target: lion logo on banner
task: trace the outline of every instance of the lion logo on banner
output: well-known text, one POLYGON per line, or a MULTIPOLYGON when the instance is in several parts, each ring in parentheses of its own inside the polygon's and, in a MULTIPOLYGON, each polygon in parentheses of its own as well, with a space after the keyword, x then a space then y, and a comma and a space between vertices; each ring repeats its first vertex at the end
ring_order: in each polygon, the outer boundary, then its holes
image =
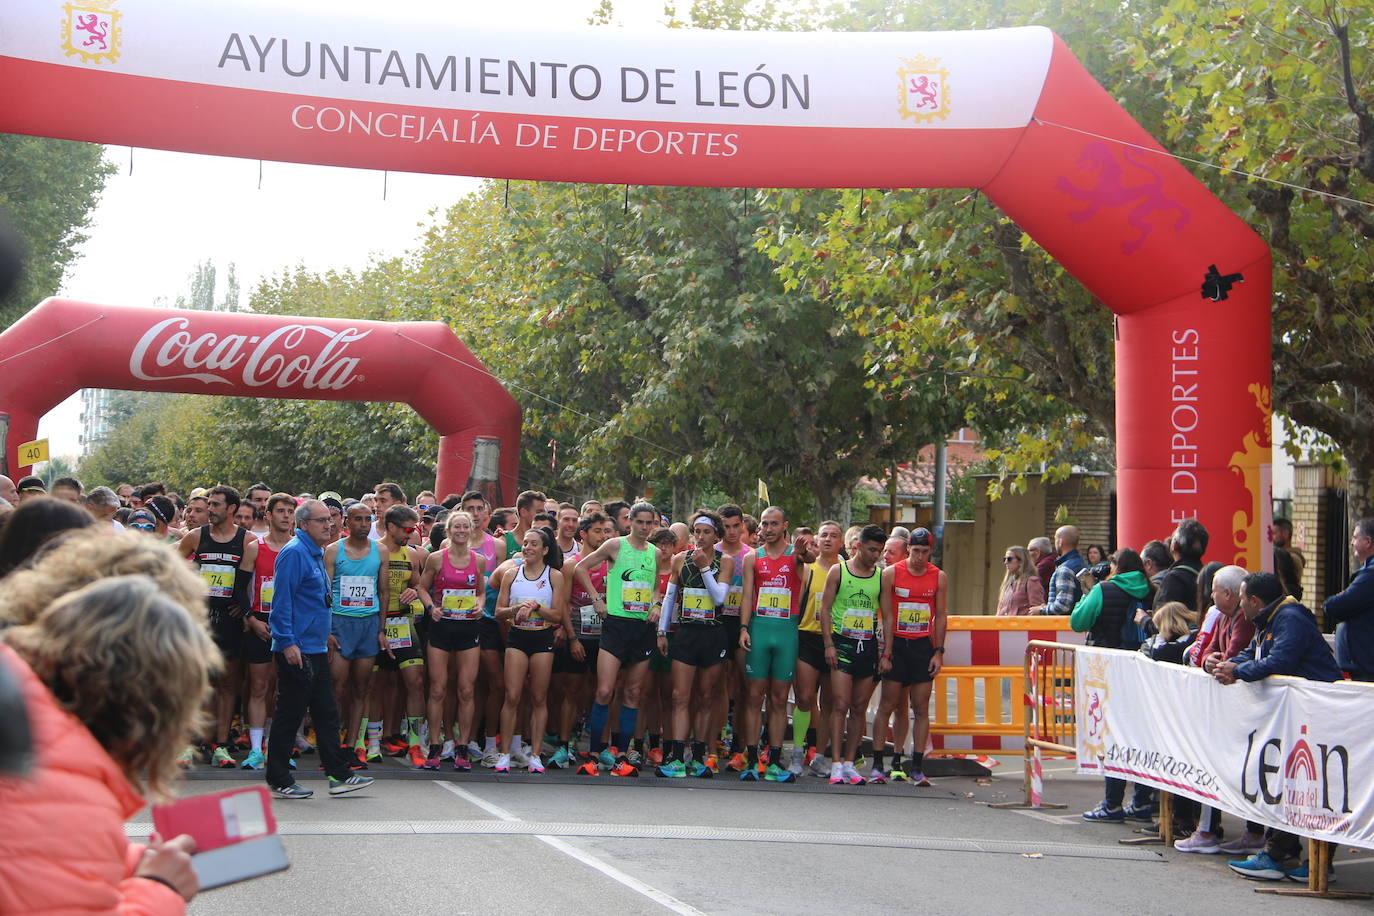
POLYGON ((1105 749, 1109 728, 1106 715, 1109 692, 1107 677, 1108 659, 1101 657, 1089 656, 1084 659, 1084 676, 1078 705, 1083 717, 1082 731, 1079 742, 1085 760, 1100 761, 1105 755, 1105 749))
POLYGON ((120 55, 121 28, 118 23, 123 14, 113 8, 114 0, 88 0, 88 2, 66 3, 63 7, 65 14, 61 29, 62 48, 67 56, 79 56, 83 62, 98 64, 115 61, 120 55))
POLYGON ((919 123, 946 119, 949 114, 948 69, 940 65, 941 58, 932 59, 919 55, 913 58, 904 58, 897 72, 898 84, 898 112, 901 117, 919 123))
POLYGON ((1122 161, 1118 161, 1107 143, 1093 142, 1086 146, 1078 159, 1079 167, 1096 173, 1097 181, 1091 188, 1080 187, 1062 175, 1055 182, 1058 190, 1086 203, 1084 208, 1068 213, 1074 223, 1083 223, 1096 217, 1103 208, 1131 207, 1125 220, 1138 232, 1135 238, 1121 241, 1121 249, 1124 254, 1135 254, 1155 228, 1150 219, 1156 213, 1176 212, 1175 231, 1182 230, 1191 218, 1191 211, 1165 194, 1163 177, 1156 171, 1133 156, 1130 148, 1122 148, 1122 161), (1147 174, 1150 178, 1141 184, 1127 185, 1123 162, 1147 174))

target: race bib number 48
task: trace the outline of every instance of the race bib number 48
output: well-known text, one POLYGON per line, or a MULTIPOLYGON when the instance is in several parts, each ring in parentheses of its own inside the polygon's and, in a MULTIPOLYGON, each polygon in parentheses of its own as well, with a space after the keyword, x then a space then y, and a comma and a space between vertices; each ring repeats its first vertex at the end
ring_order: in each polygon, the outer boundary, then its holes
POLYGON ((388 648, 393 649, 410 648, 412 644, 412 621, 410 616, 386 617, 385 630, 388 648))

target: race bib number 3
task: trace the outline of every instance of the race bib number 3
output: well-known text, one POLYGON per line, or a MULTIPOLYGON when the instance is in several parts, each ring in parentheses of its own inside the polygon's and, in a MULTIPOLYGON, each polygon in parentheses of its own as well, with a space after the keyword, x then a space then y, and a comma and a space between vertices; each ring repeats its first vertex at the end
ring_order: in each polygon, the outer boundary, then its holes
POLYGON ((643 582, 626 582, 621 591, 622 605, 625 612, 629 614, 642 614, 647 615, 649 611, 653 593, 651 584, 643 582))
POLYGON ((710 621, 714 619, 715 605, 706 589, 702 588, 686 588, 683 592, 683 599, 681 607, 682 619, 692 621, 710 621))
POLYGON ((779 587, 761 587, 758 592, 757 613, 762 616, 773 618, 788 618, 791 614, 791 589, 779 587))
POLYGON ((409 648, 413 645, 412 638, 412 622, 410 616, 399 616, 395 617, 386 617, 385 632, 388 648, 393 650, 404 648, 409 648))
POLYGON ((841 635, 858 639, 868 639, 874 636, 874 613, 872 609, 866 609, 850 608, 843 613, 841 620, 841 635))
POLYGON ((600 637, 602 630, 602 620, 597 614, 593 605, 586 605, 579 608, 580 628, 581 635, 587 637, 600 637))
POLYGON ((742 586, 732 586, 728 591, 724 607, 724 612, 725 616, 734 617, 740 617, 742 598, 742 586))
POLYGON ((931 605, 926 602, 899 602, 897 608, 896 632, 900 635, 912 637, 918 637, 928 635, 931 630, 931 605))
POLYGON ((369 608, 375 603, 375 579, 368 576, 356 576, 344 575, 339 578, 340 606, 346 608, 369 608))
POLYGON ((475 589, 445 589, 442 596, 441 615, 444 619, 455 620, 476 620, 480 615, 480 609, 478 608, 475 589))
POLYGON ((206 584, 209 597, 214 598, 229 598, 233 596, 235 576, 235 567, 223 565, 204 565, 200 569, 203 580, 206 584))

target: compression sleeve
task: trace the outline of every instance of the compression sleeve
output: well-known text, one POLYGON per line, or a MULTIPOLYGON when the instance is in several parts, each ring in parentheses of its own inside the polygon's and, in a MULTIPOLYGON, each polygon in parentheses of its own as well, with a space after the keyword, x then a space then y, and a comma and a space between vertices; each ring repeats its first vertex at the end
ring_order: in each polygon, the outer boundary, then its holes
POLYGON ((701 576, 706 587, 714 604, 718 606, 723 604, 728 593, 728 585, 722 583, 718 583, 715 578, 715 571, 709 567, 701 571, 701 576))
POLYGON ((671 581, 668 585, 662 607, 662 612, 658 624, 658 633, 665 636, 668 632, 676 601, 678 585, 671 581))
POLYGON ((252 607, 251 595, 254 572, 250 570, 236 569, 233 593, 234 603, 246 614, 252 607))

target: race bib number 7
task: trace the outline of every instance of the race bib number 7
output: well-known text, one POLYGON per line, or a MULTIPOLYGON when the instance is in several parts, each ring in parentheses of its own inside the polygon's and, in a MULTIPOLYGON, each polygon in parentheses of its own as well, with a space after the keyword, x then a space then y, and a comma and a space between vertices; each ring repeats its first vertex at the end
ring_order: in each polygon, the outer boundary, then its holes
POLYGON ((444 619, 455 620, 472 620, 481 615, 477 605, 475 589, 445 589, 442 596, 441 615, 444 619))

